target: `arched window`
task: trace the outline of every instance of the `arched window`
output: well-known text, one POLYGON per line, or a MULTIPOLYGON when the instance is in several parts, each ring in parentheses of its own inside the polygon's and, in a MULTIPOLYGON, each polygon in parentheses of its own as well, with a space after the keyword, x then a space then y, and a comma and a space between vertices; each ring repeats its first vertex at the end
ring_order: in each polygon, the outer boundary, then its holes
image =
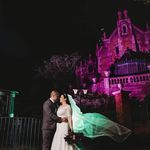
POLYGON ((117 45, 116 50, 116 54, 119 54, 119 49, 117 45))
POLYGON ((123 33, 127 33, 126 26, 123 26, 123 33))
POLYGON ((128 33, 128 29, 126 24, 123 24, 122 27, 122 34, 127 34, 128 33))

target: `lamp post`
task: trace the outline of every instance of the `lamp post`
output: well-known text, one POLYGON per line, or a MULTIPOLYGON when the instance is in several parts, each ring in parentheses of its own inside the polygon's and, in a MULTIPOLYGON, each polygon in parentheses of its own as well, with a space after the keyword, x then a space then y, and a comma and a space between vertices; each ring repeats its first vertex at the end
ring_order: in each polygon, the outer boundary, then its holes
POLYGON ((73 89, 74 95, 77 95, 78 89, 73 89))
POLYGON ((88 89, 73 89, 74 95, 78 95, 79 96, 80 106, 81 107, 82 102, 81 101, 82 96, 81 98, 82 94, 81 92, 83 92, 84 96, 87 94, 88 90, 88 89), (78 92, 79 90, 79 94, 78 92))
POLYGON ((17 91, 11 91, 10 94, 10 104, 9 117, 12 118, 14 117, 14 103, 16 95, 16 94, 20 93, 17 91))
POLYGON ((97 86, 96 81, 97 83, 97 79, 98 78, 94 77, 92 79, 93 84, 92 87, 92 92, 95 93, 97 92, 97 86))
POLYGON ((14 106, 16 94, 20 93, 17 91, 12 91, 0 89, 0 101, 3 103, 1 113, 2 115, 4 112, 5 116, 6 114, 11 118, 15 117, 14 116, 14 106), (7 96, 7 98, 6 103, 4 100, 3 102, 2 96, 7 96), (4 103, 6 105, 4 108, 4 103))
POLYGON ((88 91, 87 89, 83 89, 84 96, 85 95, 86 95, 88 91))
POLYGON ((84 96, 87 95, 88 90, 87 89, 83 89, 83 92, 84 96))

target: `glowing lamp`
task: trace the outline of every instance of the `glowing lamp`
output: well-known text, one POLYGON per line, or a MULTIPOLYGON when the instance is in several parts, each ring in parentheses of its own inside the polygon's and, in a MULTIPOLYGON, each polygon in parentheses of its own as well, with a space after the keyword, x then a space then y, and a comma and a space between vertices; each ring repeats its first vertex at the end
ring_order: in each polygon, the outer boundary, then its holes
POLYGON ((85 95, 86 95, 88 91, 87 89, 83 89, 84 96, 85 95))
POLYGON ((78 90, 79 89, 73 89, 74 94, 77 94, 78 90))
POLYGON ((93 83, 96 83, 97 79, 98 78, 92 78, 93 83))

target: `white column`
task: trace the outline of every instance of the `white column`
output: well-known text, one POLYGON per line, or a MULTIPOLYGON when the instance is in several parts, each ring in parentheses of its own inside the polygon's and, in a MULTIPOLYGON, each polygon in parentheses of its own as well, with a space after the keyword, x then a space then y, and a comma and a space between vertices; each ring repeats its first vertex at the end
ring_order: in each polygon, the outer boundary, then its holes
POLYGON ((104 71, 105 76, 104 80, 104 84, 105 92, 107 95, 110 95, 110 89, 109 78, 110 72, 108 71, 104 71))

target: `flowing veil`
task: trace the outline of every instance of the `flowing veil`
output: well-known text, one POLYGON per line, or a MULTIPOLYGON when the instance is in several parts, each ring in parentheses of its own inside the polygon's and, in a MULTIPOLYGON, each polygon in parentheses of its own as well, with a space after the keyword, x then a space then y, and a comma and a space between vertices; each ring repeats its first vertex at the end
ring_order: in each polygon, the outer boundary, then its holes
POLYGON ((77 133, 81 133, 86 137, 90 138, 94 138, 102 136, 107 136, 111 138, 115 141, 118 142, 122 142, 131 134, 131 130, 119 124, 112 121, 108 118, 101 114, 97 113, 85 113, 85 114, 81 112, 80 108, 77 106, 75 101, 72 97, 72 96, 68 94, 69 101, 71 105, 72 111, 73 129, 74 132, 77 133))

